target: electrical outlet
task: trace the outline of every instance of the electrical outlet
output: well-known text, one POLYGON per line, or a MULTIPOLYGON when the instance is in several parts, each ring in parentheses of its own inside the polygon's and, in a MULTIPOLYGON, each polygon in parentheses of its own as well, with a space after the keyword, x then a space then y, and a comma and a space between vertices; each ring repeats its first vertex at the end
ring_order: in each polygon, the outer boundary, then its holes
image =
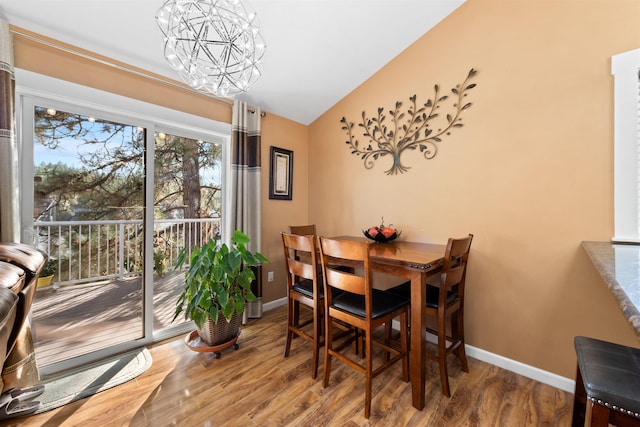
POLYGON ((274 278, 274 273, 275 272, 271 271, 269 272, 268 273, 268 282, 273 282, 274 278))

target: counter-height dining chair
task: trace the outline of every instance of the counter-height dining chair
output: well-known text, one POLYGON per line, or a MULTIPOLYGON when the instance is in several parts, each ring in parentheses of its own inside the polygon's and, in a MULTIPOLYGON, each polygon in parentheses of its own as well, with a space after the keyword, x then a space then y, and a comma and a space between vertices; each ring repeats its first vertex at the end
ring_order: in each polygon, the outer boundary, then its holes
POLYGON ((285 341, 284 358, 289 356, 291 344, 294 334, 311 343, 313 347, 312 372, 312 378, 317 378, 319 351, 322 336, 323 288, 317 267, 318 263, 317 239, 315 235, 298 235, 282 233, 282 237, 287 277, 287 302, 288 308, 286 337, 285 341), (300 321, 300 305, 309 307, 313 315, 306 321, 300 321), (313 325, 311 333, 307 332, 309 325, 313 325))
MULTIPOLYGON (((303 236, 308 235, 312 235, 317 240, 316 224, 308 224, 310 225, 305 225, 291 226, 291 224, 288 228, 288 234, 295 235, 301 235, 303 236)), ((294 250, 294 256, 296 259, 300 259, 300 255, 294 250)), ((319 263, 318 265, 318 271, 320 271, 319 263)), ((322 287, 322 284, 320 280, 320 287, 322 287)), ((319 255, 318 257, 318 263, 319 261, 319 255)))
POLYGON ((316 226, 315 224, 311 224, 309 225, 289 226, 288 229, 289 234, 300 235, 312 235, 316 236, 317 235, 316 230, 316 226))
POLYGON ((410 302, 408 298, 373 289, 371 283, 371 271, 369 257, 369 243, 365 241, 351 241, 337 240, 320 237, 320 251, 324 284, 325 320, 325 345, 324 388, 329 385, 332 358, 336 358, 347 365, 364 374, 366 379, 365 406, 365 419, 370 417, 372 393, 372 379, 398 361, 402 361, 403 381, 408 381, 407 325, 408 319, 407 315, 410 302), (359 339, 360 333, 364 333, 364 365, 358 360, 348 355, 345 350, 353 340, 333 341, 333 328, 341 324, 348 324, 361 331, 351 339, 359 339), (373 331, 378 327, 391 322, 397 316, 400 321, 400 348, 393 347, 388 340, 382 341, 374 339, 373 331), (374 370, 374 345, 391 357, 382 358, 374 370), (342 267, 356 268, 348 271, 342 267))
POLYGON ((445 396, 450 397, 447 363, 447 356, 454 352, 458 355, 463 372, 469 372, 465 350, 464 327, 463 321, 465 296, 465 287, 467 266, 473 235, 469 234, 466 238, 450 238, 448 241, 441 273, 430 277, 427 281, 427 303, 426 316, 437 319, 437 326, 435 330, 427 328, 427 331, 437 336, 437 341, 438 350, 437 355, 427 355, 439 363, 442 391, 445 396), (451 334, 446 333, 446 318, 451 319, 451 334))
MULTIPOLYGON (((427 358, 437 361, 439 365, 442 392, 445 396, 450 397, 450 389, 448 376, 447 359, 448 355, 455 352, 460 359, 461 367, 464 372, 469 372, 465 350, 464 327, 464 318, 465 288, 467 264, 473 235, 469 234, 466 238, 449 238, 445 252, 443 265, 439 274, 435 274, 427 278, 426 301, 425 316, 436 320, 435 329, 427 327, 426 331, 436 336, 437 340, 437 354, 427 354, 427 358), (446 327, 449 318, 451 326, 449 334, 446 327)), ((389 292, 410 297, 410 282, 389 290, 389 292)))
MULTIPOLYGON (((308 224, 310 225, 288 226, 289 234, 298 235, 312 235, 317 238, 316 225, 314 224, 308 224)), ((321 275, 321 267, 318 256, 318 270, 321 275)), ((349 267, 343 267, 343 269, 348 270, 353 270, 349 267)), ((296 253, 296 259, 299 259, 299 255, 296 253)), ((322 282, 320 286, 322 288, 322 282)))

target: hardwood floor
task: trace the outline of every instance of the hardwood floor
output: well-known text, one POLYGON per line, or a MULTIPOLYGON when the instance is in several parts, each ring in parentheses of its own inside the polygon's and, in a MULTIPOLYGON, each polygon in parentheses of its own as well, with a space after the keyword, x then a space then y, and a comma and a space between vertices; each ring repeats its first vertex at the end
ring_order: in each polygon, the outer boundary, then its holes
POLYGON ((39 415, 0 422, 1 426, 311 426, 569 426, 571 420, 572 394, 529 379, 474 359, 469 359, 470 373, 463 373, 456 358, 449 357, 452 398, 445 398, 441 393, 436 362, 427 361, 426 407, 421 412, 412 407, 410 384, 402 381, 400 363, 374 379, 371 418, 364 419, 364 376, 339 362, 334 361, 329 387, 322 388, 323 369, 321 364, 317 381, 310 378, 310 345, 299 339, 293 340, 290 357, 283 359, 284 329, 286 322, 286 307, 266 311, 261 319, 250 320, 243 328, 239 340, 240 350, 225 350, 219 360, 211 354, 194 352, 188 349, 182 336, 150 347, 153 363, 149 370, 134 380, 90 397, 39 415))

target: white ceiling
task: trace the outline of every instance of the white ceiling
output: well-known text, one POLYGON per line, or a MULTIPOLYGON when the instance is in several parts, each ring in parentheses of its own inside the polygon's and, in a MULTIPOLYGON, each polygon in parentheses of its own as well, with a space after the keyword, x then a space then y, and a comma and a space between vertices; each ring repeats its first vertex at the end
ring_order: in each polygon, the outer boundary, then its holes
MULTIPOLYGON (((249 0, 250 5, 257 13, 262 33, 267 45, 262 77, 249 91, 237 97, 264 110, 304 124, 309 124, 334 105, 464 2, 464 0, 249 0)), ((179 81, 178 73, 169 67, 162 55, 160 32, 155 21, 155 15, 163 0, 0 0, 0 16, 11 24, 112 58, 179 81)))

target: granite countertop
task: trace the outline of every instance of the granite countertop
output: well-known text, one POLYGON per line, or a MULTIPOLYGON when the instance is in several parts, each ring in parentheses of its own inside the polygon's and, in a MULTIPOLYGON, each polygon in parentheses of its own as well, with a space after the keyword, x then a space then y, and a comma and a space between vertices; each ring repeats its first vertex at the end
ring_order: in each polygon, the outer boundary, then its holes
POLYGON ((606 284, 617 300, 625 316, 634 328, 640 338, 640 245, 630 244, 617 244, 609 242, 601 242, 585 241, 581 244, 606 284))

